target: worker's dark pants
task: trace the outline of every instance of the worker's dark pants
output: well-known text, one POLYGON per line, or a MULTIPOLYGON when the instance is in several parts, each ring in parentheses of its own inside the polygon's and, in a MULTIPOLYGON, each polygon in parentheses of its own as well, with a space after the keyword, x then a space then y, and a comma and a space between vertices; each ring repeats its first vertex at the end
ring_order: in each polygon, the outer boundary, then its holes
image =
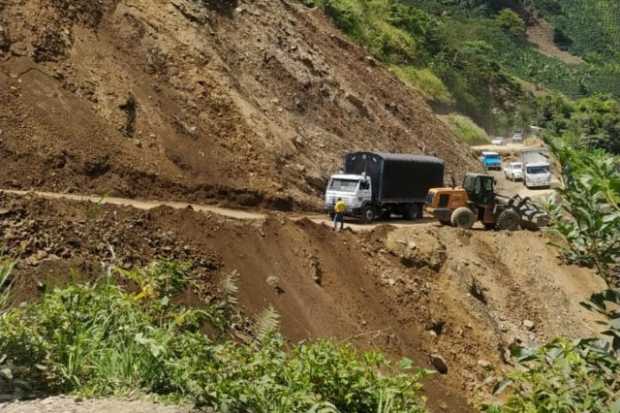
POLYGON ((340 213, 336 213, 334 219, 334 229, 338 229, 337 228, 339 222, 341 231, 344 227, 344 214, 340 213))

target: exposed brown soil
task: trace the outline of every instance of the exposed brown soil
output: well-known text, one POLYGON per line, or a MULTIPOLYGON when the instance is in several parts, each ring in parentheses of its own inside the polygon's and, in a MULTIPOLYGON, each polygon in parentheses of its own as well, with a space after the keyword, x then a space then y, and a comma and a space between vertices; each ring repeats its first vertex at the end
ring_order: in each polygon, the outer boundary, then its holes
POLYGON ((237 269, 240 275, 240 303, 246 314, 258 314, 271 305, 282 315, 282 330, 291 341, 327 337, 354 343, 362 348, 377 347, 394 356, 409 356, 422 366, 431 367, 430 356, 437 353, 447 362, 448 372, 432 379, 426 389, 431 411, 469 412, 466 401, 477 398, 480 382, 507 367, 502 356, 511 342, 536 343, 557 335, 579 336, 592 334, 590 317, 574 302, 601 288, 590 271, 559 265, 553 249, 547 247, 544 236, 525 232, 511 234, 480 231, 464 232, 427 223, 403 228, 382 225, 367 233, 333 232, 329 227, 303 219, 294 223, 283 215, 269 215, 265 220, 235 221, 206 213, 163 207, 148 211, 86 203, 5 196, 1 201, 0 230, 6 254, 19 260, 14 295, 15 303, 32 300, 48 288, 72 281, 100 276, 103 261, 126 267, 142 265, 159 258, 193 261, 193 271, 201 275, 206 289, 217 295, 217 280, 224 274, 237 269))
POLYGON ((4 404, 0 403, 0 410, 4 413, 108 413, 113 412, 148 413, 191 413, 193 409, 163 405, 146 401, 130 401, 107 399, 109 400, 83 400, 64 397, 51 397, 45 399, 30 401, 15 402, 4 404))
POLYGON ((558 59, 567 64, 577 65, 585 62, 581 58, 561 49, 555 44, 554 39, 553 27, 549 23, 542 19, 537 19, 534 25, 530 26, 527 33, 529 41, 537 46, 539 51, 544 55, 558 59))
POLYGON ((295 2, 267 0, 230 2, 234 6, 222 6, 222 2, 185 0, 119 0, 100 2, 81 0, 10 0, 0 3, 0 19, 5 47, 0 49, 0 186, 165 199, 205 200, 218 199, 237 205, 263 205, 278 209, 316 207, 327 176, 340 167, 343 153, 360 149, 437 154, 446 160, 449 170, 459 175, 476 164, 467 147, 456 143, 449 129, 436 119, 423 99, 336 31, 319 11, 311 10, 295 2))

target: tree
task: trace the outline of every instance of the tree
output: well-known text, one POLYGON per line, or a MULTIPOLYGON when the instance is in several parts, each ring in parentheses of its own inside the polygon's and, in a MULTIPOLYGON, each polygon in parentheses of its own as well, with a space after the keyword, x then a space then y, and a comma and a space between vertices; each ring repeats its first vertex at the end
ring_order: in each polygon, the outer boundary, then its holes
POLYGON ((522 18, 516 13, 509 9, 504 9, 497 16, 496 20, 500 28, 504 31, 510 34, 518 39, 525 39, 527 31, 526 25, 522 18))

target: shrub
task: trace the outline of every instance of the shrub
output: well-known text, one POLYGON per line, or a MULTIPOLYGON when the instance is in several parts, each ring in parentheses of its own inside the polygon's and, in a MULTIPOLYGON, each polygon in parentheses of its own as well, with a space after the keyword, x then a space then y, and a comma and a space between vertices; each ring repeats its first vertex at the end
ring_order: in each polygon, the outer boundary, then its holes
POLYGON ((620 262, 620 170, 618 160, 602 151, 585 151, 572 148, 568 145, 556 142, 552 147, 563 166, 563 174, 564 188, 560 189, 561 202, 551 208, 553 220, 553 231, 560 235, 565 242, 560 245, 565 259, 570 262, 595 268, 598 274, 613 285, 620 281, 615 277, 620 262))
POLYGON ((408 360, 396 366, 376 352, 361 353, 349 346, 325 341, 288 346, 277 330, 277 318, 272 311, 265 313, 255 329, 254 338, 242 343, 222 337, 209 337, 201 332, 214 315, 221 315, 221 305, 205 305, 199 310, 174 304, 174 296, 191 284, 182 266, 166 263, 153 265, 144 270, 122 274, 132 285, 132 292, 125 291, 109 277, 92 285, 73 285, 46 293, 40 302, 9 310, 0 316, 0 387, 26 396, 40 392, 77 392, 88 395, 104 396, 109 394, 142 392, 178 399, 189 399, 199 406, 211 407, 222 412, 375 412, 390 407, 393 412, 424 413, 419 381, 425 373, 420 370, 412 370, 408 360))
POLYGON ((497 23, 501 29, 510 34, 516 38, 520 39, 524 39, 526 35, 527 29, 526 25, 522 18, 518 14, 513 11, 509 9, 505 9, 500 12, 496 18, 497 23))
POLYGON ((412 66, 392 66, 391 69, 403 82, 416 89, 428 100, 445 105, 452 105, 454 100, 444 83, 429 69, 419 69, 412 66))
POLYGON ((459 139, 464 142, 470 145, 481 145, 490 143, 490 139, 486 132, 472 121, 470 118, 460 115, 453 114, 444 119, 459 139))
POLYGON ((572 342, 560 339, 538 349, 532 350, 519 349, 514 353, 523 368, 512 373, 497 388, 498 393, 507 388, 511 388, 511 393, 504 405, 486 406, 484 410, 489 413, 528 413, 532 412, 557 413, 608 413, 617 411, 620 401, 620 361, 609 352, 609 347, 593 340, 580 340, 572 342))

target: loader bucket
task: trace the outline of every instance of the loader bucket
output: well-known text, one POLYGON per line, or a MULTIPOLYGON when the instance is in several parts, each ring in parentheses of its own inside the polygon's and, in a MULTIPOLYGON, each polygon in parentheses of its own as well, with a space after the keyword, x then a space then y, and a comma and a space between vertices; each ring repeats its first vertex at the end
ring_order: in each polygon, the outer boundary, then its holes
POLYGON ((518 212, 521 217, 521 227, 533 230, 548 226, 550 222, 550 216, 537 205, 528 197, 523 198, 517 194, 508 201, 508 205, 518 212))

